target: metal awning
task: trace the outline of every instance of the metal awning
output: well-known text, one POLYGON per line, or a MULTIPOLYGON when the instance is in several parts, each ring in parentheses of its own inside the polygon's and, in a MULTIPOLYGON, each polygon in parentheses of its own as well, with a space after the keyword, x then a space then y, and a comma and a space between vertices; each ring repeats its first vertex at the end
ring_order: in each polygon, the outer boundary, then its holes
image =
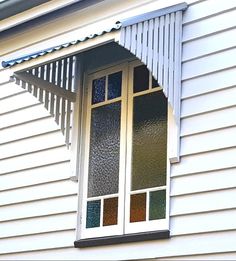
MULTIPOLYGON (((63 60, 63 68, 66 68, 69 55, 85 51, 87 47, 83 47, 83 42, 91 43, 90 39, 98 38, 101 44, 105 44, 104 39, 97 37, 107 34, 109 37, 111 32, 117 31, 117 35, 112 40, 126 49, 144 63, 162 88, 163 86, 163 91, 173 111, 173 115, 175 120, 175 134, 176 138, 174 139, 170 159, 173 162, 179 162, 179 156, 180 122, 181 82, 182 27, 182 17, 183 11, 187 9, 187 3, 183 3, 169 7, 147 13, 118 22, 108 28, 97 33, 86 36, 77 40, 39 51, 25 56, 2 62, 2 67, 9 68, 27 61, 64 49, 68 48, 68 54, 61 56, 63 58, 58 58, 59 56, 51 55, 48 65, 42 62, 40 66, 44 73, 45 65, 49 72, 54 64, 49 64, 55 62, 55 57, 60 64, 63 60), (73 46, 78 45, 79 50, 73 52, 73 46)), ((24 76, 23 81, 27 82, 27 74, 32 73, 32 67, 28 66, 28 71, 24 76)), ((42 77, 42 72, 30 77, 40 84, 40 82, 34 77, 42 77)), ((56 90, 58 87, 50 85, 51 90, 56 90)), ((92 43, 89 48, 93 48, 97 46, 92 43)), ((16 78, 20 78, 22 74, 18 74, 16 78)), ((28 81, 32 86, 36 83, 28 81)), ((62 131, 64 128, 64 123, 62 120, 62 131)), ((64 88, 65 85, 59 86, 64 88)), ((63 69, 65 75, 66 70, 63 69)), ((58 97, 61 95, 57 93, 58 97)), ((43 77, 46 75, 43 73, 43 77)))
POLYGON ((121 23, 119 22, 102 31, 80 38, 77 40, 69 42, 59 45, 44 49, 37 52, 31 53, 24 56, 18 57, 14 59, 10 60, 7 60, 2 62, 2 66, 5 68, 9 68, 15 65, 23 63, 23 62, 38 58, 39 57, 46 55, 53 52, 58 51, 62 49, 67 48, 73 45, 77 45, 78 44, 105 34, 114 31, 119 30, 121 27, 121 23))

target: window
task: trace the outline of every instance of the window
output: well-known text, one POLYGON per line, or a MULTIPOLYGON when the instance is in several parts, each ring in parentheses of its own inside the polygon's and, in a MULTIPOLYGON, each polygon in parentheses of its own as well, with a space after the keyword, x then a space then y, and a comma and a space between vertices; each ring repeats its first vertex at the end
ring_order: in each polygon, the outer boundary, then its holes
POLYGON ((80 226, 79 231, 81 239, 114 236, 151 231, 168 230, 168 191, 167 176, 169 168, 167 158, 167 113, 168 109, 167 102, 161 88, 151 75, 145 66, 136 61, 109 68, 89 75, 85 90, 83 112, 84 134, 81 163, 82 164, 80 181, 82 185, 80 216, 80 226))

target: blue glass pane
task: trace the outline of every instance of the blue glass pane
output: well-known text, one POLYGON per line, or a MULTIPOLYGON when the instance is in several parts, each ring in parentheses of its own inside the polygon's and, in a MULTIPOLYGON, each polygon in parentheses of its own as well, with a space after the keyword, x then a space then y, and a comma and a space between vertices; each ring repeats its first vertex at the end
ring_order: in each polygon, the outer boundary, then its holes
POLYGON ((120 143, 120 124, 121 106, 121 102, 117 102, 99 107, 92 109, 91 122, 90 146, 89 165, 88 190, 88 197, 92 197, 106 195, 116 193, 118 192, 119 176, 119 165, 120 143))
POLYGON ((101 204, 100 200, 94 200, 96 201, 91 201, 87 202, 87 211, 86 228, 100 227, 100 212, 101 204))
POLYGON ((121 92, 122 78, 122 71, 115 73, 109 75, 108 78, 108 100, 113 99, 121 96, 121 92))
POLYGON ((161 219, 165 218, 166 208, 166 190, 162 190, 158 191, 150 192, 149 210, 149 220, 152 220, 161 219))
POLYGON ((105 101, 105 84, 106 80, 105 76, 94 80, 93 79, 92 90, 92 104, 94 104, 105 101))

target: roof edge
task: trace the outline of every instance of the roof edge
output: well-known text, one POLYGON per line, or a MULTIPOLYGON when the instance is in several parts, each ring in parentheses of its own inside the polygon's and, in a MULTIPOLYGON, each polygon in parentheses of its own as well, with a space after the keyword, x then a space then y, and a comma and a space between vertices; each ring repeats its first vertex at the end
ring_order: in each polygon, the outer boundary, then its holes
POLYGON ((152 19, 155 18, 171 13, 179 11, 183 11, 187 9, 188 5, 186 2, 185 2, 171 6, 146 13, 136 16, 122 20, 120 20, 122 27, 124 27, 132 25, 138 23, 143 22, 146 20, 152 19))

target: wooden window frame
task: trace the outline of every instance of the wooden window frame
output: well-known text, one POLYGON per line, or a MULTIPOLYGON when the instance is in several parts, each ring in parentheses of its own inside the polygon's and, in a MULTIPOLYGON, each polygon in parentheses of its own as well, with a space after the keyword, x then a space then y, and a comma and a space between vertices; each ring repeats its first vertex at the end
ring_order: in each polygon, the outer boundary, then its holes
MULTIPOLYGON (((175 124, 173 115, 169 105, 168 107, 167 126, 168 126, 167 137, 167 142, 166 185, 155 190, 166 189, 166 218, 161 220, 156 220, 140 222, 129 224, 129 211, 124 212, 124 206, 130 205, 125 202, 125 197, 128 198, 126 193, 124 193, 124 189, 127 188, 127 182, 128 178, 123 176, 119 176, 119 188, 124 187, 122 191, 120 190, 119 200, 126 203, 120 203, 118 209, 118 226, 112 226, 87 229, 91 232, 84 232, 86 224, 86 200, 84 200, 87 192, 88 172, 88 162, 89 146, 88 148, 90 133, 90 122, 90 115, 91 109, 88 109, 87 101, 91 100, 91 88, 87 88, 91 85, 93 79, 123 70, 122 89, 126 89, 128 86, 132 86, 132 73, 134 67, 141 65, 140 61, 137 60, 116 65, 107 66, 106 69, 102 68, 96 72, 92 72, 85 75, 84 86, 82 101, 83 112, 81 117, 82 127, 81 151, 84 151, 79 156, 79 188, 79 214, 77 230, 77 241, 75 241, 75 247, 82 247, 100 245, 114 244, 128 242, 150 240, 169 237, 169 203, 170 199, 169 195, 170 191, 170 163, 169 158, 171 130, 171 125, 175 124)), ((127 153, 123 153, 126 154, 120 157, 120 162, 129 162, 125 164, 121 163, 120 169, 123 169, 127 176, 131 176, 131 159, 126 159, 131 156, 131 152, 127 158, 127 153)), ((124 103, 122 106, 121 118, 124 118, 128 122, 127 117, 130 119, 133 115, 129 113, 126 116, 126 110, 122 108, 127 106, 128 99, 131 99, 132 96, 126 94, 124 98, 124 91, 122 91, 122 96, 121 98, 124 103)), ((141 94, 152 92, 161 91, 163 90, 159 87, 149 91, 145 91, 141 94)), ((121 136, 124 135, 127 140, 131 138, 131 132, 127 133, 122 133, 121 136)), ((132 146, 131 142, 127 142, 130 151, 132 146)), ((122 147, 124 140, 121 144, 121 151, 126 149, 122 147)), ((151 83, 152 78, 151 73, 149 81, 151 83)), ((120 99, 115 99, 110 101, 113 102, 120 99)), ((151 191, 154 189, 147 189, 145 191, 151 191)), ((133 106, 128 106, 131 111, 133 106)), ((133 95, 138 97, 138 94, 133 95)))

